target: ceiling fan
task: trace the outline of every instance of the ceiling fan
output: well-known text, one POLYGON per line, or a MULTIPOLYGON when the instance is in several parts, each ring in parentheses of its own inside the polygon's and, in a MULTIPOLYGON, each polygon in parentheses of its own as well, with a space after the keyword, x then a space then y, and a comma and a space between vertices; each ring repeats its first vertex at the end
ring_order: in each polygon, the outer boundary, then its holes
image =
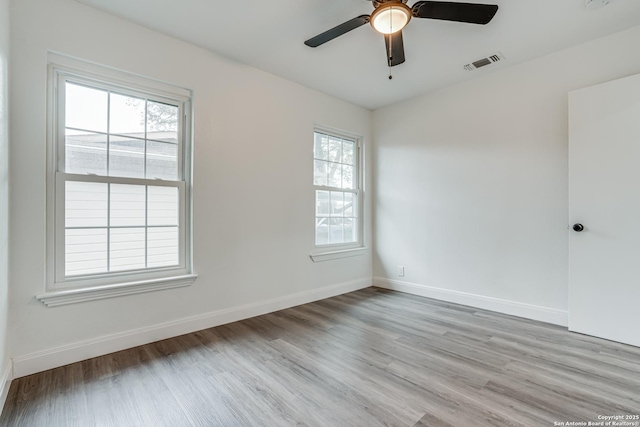
POLYGON ((367 23, 371 24, 374 29, 384 35, 387 53, 387 60, 389 67, 401 64, 405 61, 402 33, 402 29, 406 26, 412 17, 434 19, 485 25, 491 21, 498 9, 497 5, 451 2, 441 1, 418 1, 411 7, 406 5, 407 0, 372 0, 374 10, 371 15, 361 15, 305 41, 305 45, 315 48, 346 33, 367 23))

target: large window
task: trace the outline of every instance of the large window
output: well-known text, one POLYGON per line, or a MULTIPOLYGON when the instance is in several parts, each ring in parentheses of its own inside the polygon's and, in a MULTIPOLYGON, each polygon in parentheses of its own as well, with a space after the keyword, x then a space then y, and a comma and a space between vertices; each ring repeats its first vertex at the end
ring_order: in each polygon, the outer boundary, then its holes
POLYGON ((315 247, 329 248, 333 246, 340 248, 354 247, 360 245, 360 196, 359 161, 359 146, 358 139, 339 135, 332 132, 326 132, 317 129, 314 133, 314 180, 315 202, 315 247))
POLYGON ((124 283, 137 284, 155 279, 185 276, 191 273, 189 208, 190 204, 190 147, 189 140, 190 102, 189 97, 96 77, 65 69, 51 67, 51 82, 53 86, 51 155, 53 164, 50 177, 55 183, 52 188, 54 206, 50 210, 52 231, 52 280, 48 290, 92 287, 124 283))

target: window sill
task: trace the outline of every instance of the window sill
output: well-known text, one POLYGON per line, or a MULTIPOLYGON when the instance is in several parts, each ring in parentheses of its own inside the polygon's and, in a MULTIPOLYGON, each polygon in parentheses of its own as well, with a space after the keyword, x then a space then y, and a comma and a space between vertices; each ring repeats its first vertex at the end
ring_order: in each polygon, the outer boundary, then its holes
POLYGON ((194 283, 198 276, 194 274, 165 278, 132 282, 113 285, 107 285, 81 289, 72 289, 49 292, 36 296, 36 299, 44 303, 48 307, 50 307, 121 296, 149 292, 188 286, 194 283))
POLYGON ((365 255, 367 248, 363 247, 358 247, 358 248, 330 251, 329 252, 315 253, 310 254, 310 258, 315 262, 320 262, 338 259, 351 257, 365 255))

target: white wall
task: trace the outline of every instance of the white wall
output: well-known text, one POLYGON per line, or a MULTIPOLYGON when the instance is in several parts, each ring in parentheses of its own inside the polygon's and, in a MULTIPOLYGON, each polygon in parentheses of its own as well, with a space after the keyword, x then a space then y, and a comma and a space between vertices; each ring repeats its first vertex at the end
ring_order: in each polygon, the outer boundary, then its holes
POLYGON ((636 54, 640 39, 640 26, 629 30, 412 99, 374 112, 374 189, 375 283, 379 285, 566 325, 567 297, 568 198, 567 191, 567 91, 640 72, 640 57, 636 54), (406 268, 405 278, 396 276, 399 264, 406 268))
POLYGON ((9 138, 9 121, 8 100, 9 96, 8 77, 10 35, 9 30, 9 0, 0 0, 0 407, 4 404, 5 394, 8 390, 6 382, 10 367, 10 360, 8 332, 9 326, 9 292, 8 288, 9 228, 8 215, 9 189, 8 172, 9 138))
MULTIPOLYGON (((11 150, 11 220, 13 352, 17 376, 100 353, 240 317, 371 284, 371 254, 314 264, 308 256, 313 245, 312 136, 314 122, 362 135, 368 145, 371 139, 371 112, 269 74, 238 63, 69 0, 21 0, 12 3, 12 47, 11 150), (199 279, 190 287, 50 308, 33 298, 45 288, 45 209, 46 71, 47 49, 193 89, 195 118, 194 214, 194 260, 199 279)), ((367 201, 365 230, 366 244, 370 247, 370 205, 367 201)))

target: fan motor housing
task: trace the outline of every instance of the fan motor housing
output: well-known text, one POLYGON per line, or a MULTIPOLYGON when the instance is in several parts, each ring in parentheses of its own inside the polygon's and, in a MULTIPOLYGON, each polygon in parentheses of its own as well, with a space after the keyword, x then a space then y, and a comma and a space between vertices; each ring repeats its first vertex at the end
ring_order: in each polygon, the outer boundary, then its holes
POLYGON ((407 2, 407 0, 374 0, 372 1, 374 8, 378 8, 381 5, 388 3, 399 3, 406 4, 407 2))

